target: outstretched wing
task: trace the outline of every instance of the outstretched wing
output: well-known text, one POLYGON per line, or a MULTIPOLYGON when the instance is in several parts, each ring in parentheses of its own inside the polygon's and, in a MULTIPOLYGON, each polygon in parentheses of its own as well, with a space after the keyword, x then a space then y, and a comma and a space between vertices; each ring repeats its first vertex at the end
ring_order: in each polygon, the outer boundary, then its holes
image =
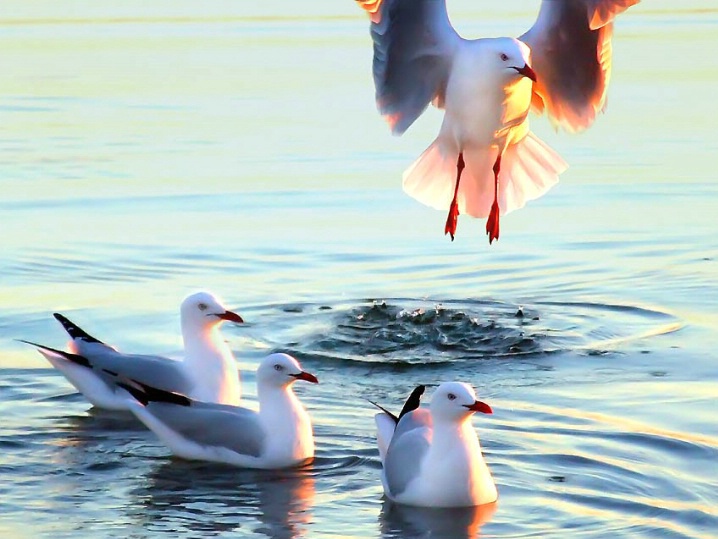
POLYGON ((355 0, 371 17, 371 33, 374 44, 373 75, 375 84, 377 105, 380 112, 388 121, 393 133, 402 134, 421 114, 433 99, 441 107, 451 66, 454 50, 461 39, 450 24, 444 0, 355 0))
POLYGON ((560 126, 572 132, 583 130, 592 124, 597 113, 605 107, 607 90, 611 71, 611 50, 612 22, 615 16, 641 0, 543 0, 537 20, 530 30, 518 38, 532 49, 532 66, 537 75, 537 81, 534 85, 533 106, 539 113, 545 110, 554 126, 560 126))

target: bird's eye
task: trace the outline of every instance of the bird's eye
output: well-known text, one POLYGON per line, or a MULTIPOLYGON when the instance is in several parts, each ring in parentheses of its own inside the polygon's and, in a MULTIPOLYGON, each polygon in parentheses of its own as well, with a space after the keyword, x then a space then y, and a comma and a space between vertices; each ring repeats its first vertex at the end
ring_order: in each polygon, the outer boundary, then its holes
POLYGON ((456 395, 452 394, 454 393, 449 393, 448 395, 448 399, 452 401, 456 399, 456 395))
POLYGON ((275 364, 274 367, 275 370, 277 371, 281 371, 285 368, 279 364, 275 364))
POLYGON ((199 303, 198 306, 199 310, 203 311, 207 310, 208 306, 204 303, 199 303))
POLYGON ((510 58, 505 53, 501 53, 500 57, 502 61, 506 61, 510 58))

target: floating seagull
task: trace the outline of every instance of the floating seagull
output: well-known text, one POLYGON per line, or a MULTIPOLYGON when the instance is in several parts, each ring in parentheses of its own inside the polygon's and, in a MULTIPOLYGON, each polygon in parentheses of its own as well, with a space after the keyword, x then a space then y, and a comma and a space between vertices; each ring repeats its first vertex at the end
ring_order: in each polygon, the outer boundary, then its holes
POLYGON ((226 309, 217 297, 208 292, 199 292, 186 297, 180 308, 182 333, 185 349, 184 360, 178 361, 159 356, 124 354, 90 335, 59 313, 53 314, 71 336, 70 352, 61 351, 28 341, 22 341, 37 347, 39 352, 56 368, 96 407, 112 410, 128 410, 128 405, 125 393, 117 390, 115 383, 118 378, 127 378, 168 391, 178 392, 199 400, 235 405, 239 404, 241 395, 239 374, 233 354, 219 332, 219 327, 224 320, 242 324, 242 318, 237 314, 226 309))
POLYGON ((276 352, 263 359, 257 370, 257 392, 259 403, 259 412, 236 406, 200 402, 175 393, 166 392, 132 380, 118 383, 135 398, 129 399, 133 413, 168 446, 175 455, 188 459, 220 462, 242 467, 271 469, 295 466, 313 458, 314 444, 311 419, 293 391, 292 384, 298 380, 319 383, 315 376, 302 370, 298 360, 286 354, 276 352))
MULTIPOLYGON (((378 446, 383 466, 382 479, 385 495, 394 502, 409 505, 429 507, 460 507, 481 505, 497 501, 497 491, 491 474, 483 458, 478 438, 471 424, 470 418, 474 412, 492 413, 490 406, 477 400, 474 391, 469 385, 458 382, 442 383, 433 395, 429 409, 418 408, 408 412, 398 419, 384 410, 375 416, 378 446)), ((418 398, 413 392, 410 398, 418 405, 418 398)))
POLYGON ((421 114, 430 102, 446 111, 438 137, 403 174, 403 188, 411 196, 435 209, 449 209, 445 229, 453 241, 460 212, 478 218, 488 217, 486 231, 490 243, 499 237, 499 215, 521 208, 527 201, 540 197, 558 181, 558 175, 568 167, 561 157, 529 131, 528 114, 531 107, 540 114, 544 109, 553 125, 574 132, 587 128, 604 107, 611 68, 612 22, 615 16, 640 0, 543 0, 535 25, 518 39, 508 37, 467 40, 460 37, 449 21, 445 0, 355 0, 371 15, 371 33, 374 44, 373 73, 378 107, 395 134, 401 135, 421 114))

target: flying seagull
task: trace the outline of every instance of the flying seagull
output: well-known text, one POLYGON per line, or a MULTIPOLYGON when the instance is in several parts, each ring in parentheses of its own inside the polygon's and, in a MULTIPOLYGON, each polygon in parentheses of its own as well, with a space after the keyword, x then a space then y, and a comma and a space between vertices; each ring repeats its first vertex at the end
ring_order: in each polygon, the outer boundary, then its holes
POLYGON ((370 16, 374 48, 373 71, 378 109, 387 120, 394 134, 403 134, 431 103, 445 111, 438 137, 403 174, 403 190, 431 208, 449 210, 444 231, 454 239, 459 213, 487 219, 486 230, 490 243, 499 238, 499 216, 524 206, 527 201, 540 197, 555 184, 567 166, 560 156, 529 131, 528 114, 532 108, 539 113, 545 111, 553 125, 575 133, 588 127, 604 107, 611 68, 612 20, 619 14, 640 0, 543 0, 535 24, 519 38, 506 37, 466 40, 452 28, 444 0, 355 0, 370 16))

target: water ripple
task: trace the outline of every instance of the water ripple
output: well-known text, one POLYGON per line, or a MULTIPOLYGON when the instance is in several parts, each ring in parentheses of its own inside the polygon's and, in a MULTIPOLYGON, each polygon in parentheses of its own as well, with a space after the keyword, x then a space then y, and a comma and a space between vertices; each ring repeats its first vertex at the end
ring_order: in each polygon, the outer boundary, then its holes
POLYGON ((309 335, 296 336, 289 345, 291 350, 299 355, 357 362, 370 362, 386 364, 437 364, 460 361, 539 355, 572 350, 581 350, 594 354, 613 348, 618 343, 677 330, 682 326, 677 319, 668 313, 636 306, 586 303, 535 302, 524 305, 488 300, 430 302, 417 299, 388 299, 384 300, 367 300, 358 305, 312 306, 286 305, 282 312, 311 316, 315 322, 309 335), (316 318, 324 318, 326 329, 316 333, 316 318))

